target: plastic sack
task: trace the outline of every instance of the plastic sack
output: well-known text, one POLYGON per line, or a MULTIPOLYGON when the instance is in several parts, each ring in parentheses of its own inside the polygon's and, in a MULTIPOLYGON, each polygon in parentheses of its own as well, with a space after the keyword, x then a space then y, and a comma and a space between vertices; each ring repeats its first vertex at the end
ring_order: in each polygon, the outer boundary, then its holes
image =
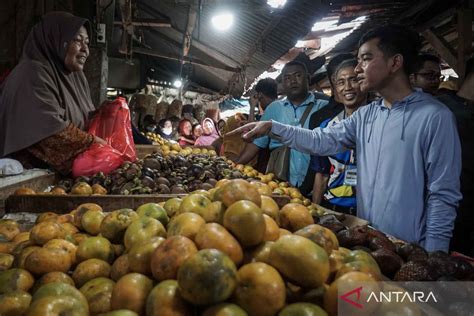
POLYGON ((86 176, 90 176, 100 172, 107 174, 119 167, 125 161, 136 161, 136 154, 131 125, 129 108, 124 98, 120 97, 113 101, 107 101, 103 103, 98 112, 90 122, 89 133, 105 140, 108 145, 94 143, 84 152, 78 155, 73 162, 72 173, 73 177, 86 176))
POLYGON ((125 99, 121 97, 119 97, 113 101, 104 101, 95 117, 91 120, 89 128, 89 133, 103 139, 113 148, 119 152, 125 161, 136 161, 136 154, 131 125, 131 120, 129 108, 125 99))
POLYGON ((2 158, 4 159, 0 159, 0 177, 5 176, 17 175, 22 174, 24 170, 22 164, 18 161, 13 159, 7 158, 2 158))
POLYGON ((87 150, 77 156, 73 163, 72 170, 72 174, 74 178, 81 176, 91 176, 101 171, 105 174, 107 174, 121 166, 123 162, 122 154, 109 145, 93 143, 87 150))

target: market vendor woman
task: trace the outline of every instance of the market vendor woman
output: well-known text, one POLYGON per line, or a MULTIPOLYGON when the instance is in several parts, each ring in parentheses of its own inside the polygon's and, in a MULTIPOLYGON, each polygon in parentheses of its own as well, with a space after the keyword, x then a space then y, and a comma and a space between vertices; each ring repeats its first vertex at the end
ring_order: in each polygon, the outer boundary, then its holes
POLYGON ((20 62, 14 69, 0 88, 0 157, 8 156, 19 160, 27 167, 38 167, 49 166, 62 173, 68 173, 76 156, 87 149, 94 142, 105 143, 103 140, 85 132, 91 114, 95 109, 91 99, 89 87, 83 71, 84 65, 89 55, 89 39, 87 29, 89 25, 86 19, 80 18, 64 12, 53 12, 45 15, 38 24, 34 26, 26 40, 20 62))

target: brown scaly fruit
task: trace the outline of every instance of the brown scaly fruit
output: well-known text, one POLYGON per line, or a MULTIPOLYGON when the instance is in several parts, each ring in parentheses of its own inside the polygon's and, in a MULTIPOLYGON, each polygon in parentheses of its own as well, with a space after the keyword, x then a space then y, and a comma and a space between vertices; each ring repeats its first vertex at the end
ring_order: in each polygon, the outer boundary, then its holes
POLYGON ((374 237, 372 238, 378 237, 383 238, 387 238, 387 236, 382 232, 372 228, 368 228, 367 233, 369 237, 374 237))
POLYGON ((428 259, 428 253, 422 248, 418 246, 419 247, 415 247, 408 257, 407 260, 408 261, 424 261, 428 259))
POLYGON ((379 266, 383 274, 392 279, 396 272, 400 269, 404 262, 396 253, 387 249, 382 248, 370 253, 375 260, 379 266))
POLYGON ((351 248, 355 246, 365 245, 365 244, 367 240, 367 228, 362 226, 351 227, 350 229, 338 232, 337 237, 339 241, 339 245, 346 248, 351 248))
POLYGON ((331 214, 327 214, 318 217, 318 224, 319 224, 330 229, 334 232, 336 233, 336 232, 341 230, 345 228, 345 227, 340 220, 337 219, 336 216, 335 216, 331 214), (336 231, 330 228, 329 226, 332 226, 340 228, 336 231))
POLYGON ((397 244, 396 245, 396 251, 397 253, 403 260, 408 261, 408 257, 411 255, 414 250, 419 248, 421 247, 413 243, 402 243, 404 244, 399 243, 397 244))
POLYGON ((433 281, 434 279, 431 274, 429 266, 426 260, 424 261, 413 261, 405 263, 395 275, 394 277, 394 281, 433 281))
POLYGON ((454 276, 456 272, 456 268, 455 263, 447 253, 440 251, 436 251, 429 254, 428 263, 432 270, 434 271, 436 279, 443 276, 454 276))
POLYGON ((381 249, 385 249, 392 252, 395 252, 395 246, 387 237, 383 237, 377 236, 379 237, 370 238, 369 236, 369 248, 375 251, 376 250, 381 249))

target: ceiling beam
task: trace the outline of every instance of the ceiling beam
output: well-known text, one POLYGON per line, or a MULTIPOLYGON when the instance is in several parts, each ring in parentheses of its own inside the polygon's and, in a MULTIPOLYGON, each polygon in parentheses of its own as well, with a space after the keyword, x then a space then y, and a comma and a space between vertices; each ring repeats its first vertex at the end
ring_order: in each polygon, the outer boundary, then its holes
POLYGON ((208 88, 202 86, 195 82, 189 82, 188 80, 188 88, 190 85, 191 89, 187 89, 189 90, 198 92, 203 93, 215 95, 219 95, 219 93, 215 91, 208 88))
POLYGON ((191 4, 188 11, 187 18, 187 24, 183 37, 182 57, 184 58, 188 55, 191 48, 192 39, 192 35, 196 24, 198 12, 197 10, 197 6, 195 4, 191 4))
MULTIPOLYGON (((192 40, 192 47, 213 59, 228 66, 234 67, 238 67, 240 63, 228 56, 220 52, 215 48, 210 47, 197 40, 194 37, 192 40)), ((183 32, 180 31, 173 27, 170 28, 152 29, 160 34, 178 43, 182 43, 183 36, 183 32)), ((140 0, 139 5, 151 15, 154 16, 163 16, 163 14, 158 11, 153 7, 140 0)))
POLYGON ((433 17, 427 21, 422 23, 415 26, 415 28, 418 32, 422 32, 432 27, 436 27, 437 26, 442 22, 447 19, 454 16, 457 10, 453 7, 448 9, 433 17))
MULTIPOLYGON (((167 20, 155 19, 142 19, 138 20, 133 20, 130 24, 134 26, 147 27, 171 27, 171 23, 167 20)), ((123 25, 123 21, 114 21, 114 25, 123 25)))
POLYGON ((120 53, 128 55, 131 42, 131 38, 134 33, 133 26, 131 23, 132 19, 132 9, 131 0, 119 0, 119 5, 121 13, 122 19, 122 33, 121 40, 119 48, 120 53))
POLYGON ((424 1, 416 2, 408 7, 409 8, 405 9, 403 13, 394 19, 393 23, 409 23, 413 21, 419 14, 425 11, 430 7, 431 7, 435 0, 426 0, 424 1))
MULTIPOLYGON (((151 29, 147 30, 149 31, 159 38, 161 43, 168 43, 166 44, 174 48, 176 52, 175 55, 176 58, 180 57, 179 48, 181 44, 179 42, 172 39, 156 29, 151 29)), ((231 67, 227 69, 232 69, 232 71, 240 71, 240 69, 236 67, 229 66, 226 64, 220 61, 208 56, 205 54, 210 60, 202 61, 208 65, 212 65, 216 66, 212 68, 222 69, 220 68, 231 67)), ((193 37, 193 41, 192 44, 195 44, 196 41, 193 37)), ((199 59, 201 58, 196 58, 199 59)))
POLYGON ((437 34, 433 28, 431 28, 426 30, 421 33, 423 36, 440 55, 448 64, 452 68, 458 73, 458 65, 457 61, 456 52, 446 40, 441 36, 437 34))
MULTIPOLYGON (((218 51, 216 48, 212 48, 193 38, 192 47, 203 53, 211 58, 216 60, 229 66, 235 67, 239 66, 239 62, 218 51)), ((179 42, 183 37, 183 33, 179 31, 174 28, 166 29, 166 34, 160 31, 161 34, 174 40, 179 42)))
POLYGON ((193 65, 197 65, 205 67, 218 69, 227 71, 232 72, 240 72, 240 68, 236 68, 228 66, 222 65, 213 64, 209 64, 201 60, 194 58, 190 58, 186 57, 183 59, 174 55, 166 54, 162 53, 158 53, 154 51, 141 48, 134 48, 133 51, 135 53, 161 58, 172 60, 181 61, 184 63, 188 63, 193 65))
POLYGON ((462 80, 464 77, 465 65, 467 60, 469 56, 472 51, 472 42, 473 38, 472 33, 472 9, 466 8, 460 8, 457 13, 457 29, 458 35, 457 58, 457 73, 462 80))

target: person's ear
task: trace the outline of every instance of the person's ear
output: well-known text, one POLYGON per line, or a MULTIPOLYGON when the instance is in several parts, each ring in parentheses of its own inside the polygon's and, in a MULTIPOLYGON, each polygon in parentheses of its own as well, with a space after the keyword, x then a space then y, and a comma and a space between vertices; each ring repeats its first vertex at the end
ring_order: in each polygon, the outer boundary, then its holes
POLYGON ((403 68, 404 60, 403 55, 399 54, 396 54, 391 58, 392 62, 391 69, 392 67, 392 72, 397 72, 398 70, 403 68))

